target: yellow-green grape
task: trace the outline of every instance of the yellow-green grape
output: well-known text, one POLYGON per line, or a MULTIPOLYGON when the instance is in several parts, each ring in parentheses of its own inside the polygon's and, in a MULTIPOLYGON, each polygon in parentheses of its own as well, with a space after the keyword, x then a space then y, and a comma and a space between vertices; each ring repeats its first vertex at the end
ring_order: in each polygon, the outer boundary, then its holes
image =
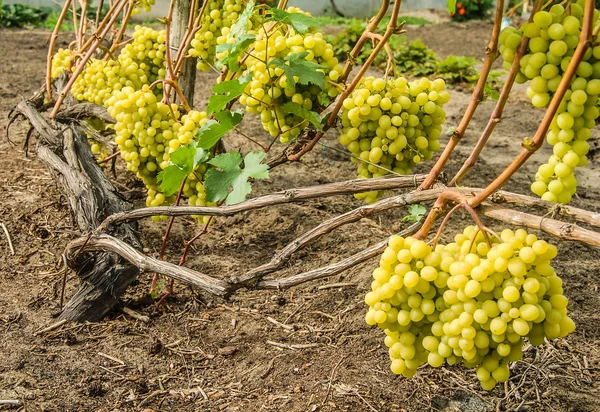
POLYGON ((70 69, 72 58, 72 54, 71 50, 67 49, 59 48, 53 57, 52 62, 51 77, 52 79, 56 78, 64 71, 70 69))
POLYGON ((132 11, 132 15, 136 15, 141 13, 145 11, 145 12, 149 12, 154 4, 155 4, 155 0, 136 0, 134 3, 134 7, 132 11))
MULTIPOLYGON (((115 60, 111 59, 105 60, 91 59, 83 73, 74 82, 71 92, 77 100, 84 100, 105 106, 108 99, 116 92, 125 87, 130 87, 136 90, 140 90, 142 86, 150 84, 156 80, 164 78, 166 73, 165 46, 166 35, 165 31, 157 31, 146 27, 136 26, 133 36, 133 41, 125 46, 115 60)), ((162 84, 158 84, 154 90, 158 95, 161 91, 162 84)))
MULTIPOLYGON (((109 144, 105 141, 95 139, 92 134, 86 132, 90 146, 91 151, 96 157, 99 160, 106 158, 108 156, 109 144)), ((104 131, 107 127, 106 123, 99 119, 94 118, 90 118, 85 120, 86 124, 92 129, 99 132, 104 131)))
MULTIPOLYGON (((248 112, 260 115, 263 128, 274 137, 278 137, 283 144, 297 137, 309 123, 302 117, 282 110, 287 102, 294 102, 309 110, 318 111, 322 106, 323 96, 333 100, 341 91, 334 85, 343 70, 334 54, 332 45, 326 42, 321 33, 311 32, 299 35, 292 27, 279 23, 271 29, 268 34, 264 31, 272 26, 258 29, 256 41, 252 45, 252 54, 246 58, 243 74, 252 73, 252 80, 239 100, 248 112), (304 59, 325 67, 319 70, 325 74, 324 89, 314 84, 305 85, 290 81, 281 67, 269 66, 270 62, 276 59, 282 60, 290 55, 305 52, 308 52, 304 59)), ((289 8, 290 12, 302 12, 297 9, 289 8)))
POLYGON ((470 226, 455 236, 454 242, 433 248, 421 240, 410 237, 391 236, 374 272, 370 291, 365 297, 365 303, 370 307, 365 318, 368 325, 376 325, 385 331, 385 344, 388 348, 393 373, 411 377, 422 363, 438 368, 446 362, 450 364, 462 363, 465 367, 474 368, 483 389, 492 390, 498 382, 506 382, 509 377, 509 363, 521 359, 523 343, 526 337, 534 346, 543 343, 544 338, 553 339, 565 336, 575 330, 575 324, 567 315, 568 299, 563 295, 562 282, 549 263, 557 254, 556 247, 521 229, 514 231, 507 229, 500 233, 499 239, 486 239, 476 227, 470 226))
POLYGON ((209 71, 215 60, 215 49, 216 45, 225 42, 230 29, 236 22, 239 16, 245 7, 244 0, 209 0, 206 11, 202 18, 199 30, 194 35, 189 52, 191 56, 198 58, 197 69, 203 71, 209 71))
MULTIPOLYGON (((439 139, 445 119, 444 105, 449 101, 450 95, 445 89, 445 83, 441 78, 433 81, 423 78, 409 83, 404 77, 392 79, 365 77, 349 97, 344 100, 341 117, 343 130, 339 140, 353 154, 352 161, 358 164, 358 178, 368 178, 384 176, 390 173, 409 174, 414 166, 424 160, 429 160, 440 147, 439 139)), ((363 199, 368 203, 372 203, 382 196, 383 192, 369 192, 356 195, 358 199, 363 199)))
MULTIPOLYGON (((548 202, 568 203, 576 192, 577 182, 574 173, 576 167, 581 167, 587 164, 586 156, 589 150, 588 140, 599 114, 597 103, 600 92, 600 47, 596 46, 587 51, 577 69, 576 74, 554 118, 547 136, 548 143, 553 146, 553 153, 548 162, 540 166, 531 187, 532 192, 548 202)), ((535 14, 532 22, 525 23, 520 30, 508 26, 499 36, 500 52, 504 60, 504 67, 509 70, 523 36, 530 38, 527 52, 519 62, 518 83, 530 82, 526 93, 535 107, 544 108, 548 106, 569 64, 577 45, 582 25, 583 11, 583 1, 578 1, 569 5, 570 9, 567 13, 562 5, 554 5, 547 11, 540 11, 535 14)), ((597 26, 599 13, 596 9, 593 18, 597 26)))

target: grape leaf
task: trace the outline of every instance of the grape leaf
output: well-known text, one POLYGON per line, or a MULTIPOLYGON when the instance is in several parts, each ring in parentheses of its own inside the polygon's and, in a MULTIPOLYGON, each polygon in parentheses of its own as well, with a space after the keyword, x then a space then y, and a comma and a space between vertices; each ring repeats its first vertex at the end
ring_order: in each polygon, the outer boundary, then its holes
POLYGON ((215 63, 216 68, 219 69, 226 65, 230 71, 234 72, 238 70, 239 66, 239 58, 255 40, 256 36, 248 33, 248 26, 249 20, 253 12, 255 3, 254 1, 250 1, 244 10, 239 16, 236 22, 232 27, 230 33, 231 37, 234 41, 234 43, 223 43, 216 46, 216 52, 221 53, 227 50, 227 55, 215 63))
POLYGON ((321 117, 317 112, 307 110, 301 105, 295 102, 290 101, 281 106, 282 110, 286 113, 290 113, 298 116, 306 120, 315 126, 318 130, 322 130, 321 117))
POLYGON ((284 60, 279 59, 275 59, 269 62, 268 66, 275 66, 283 69, 287 77, 287 87, 294 87, 296 82, 294 76, 298 77, 297 82, 304 85, 314 84, 323 89, 325 81, 325 74, 318 69, 325 69, 326 67, 305 59, 309 52, 303 52, 291 54, 285 57, 284 60))
POLYGON ((227 55, 215 63, 216 68, 219 69, 226 65, 230 71, 234 72, 238 70, 239 66, 239 58, 255 40, 257 36, 250 34, 244 34, 238 37, 234 43, 223 43, 216 46, 216 52, 220 53, 227 50, 227 55))
POLYGON ((209 98, 209 102, 207 108, 207 113, 209 114, 220 111, 231 101, 240 96, 252 79, 252 74, 250 73, 240 78, 218 83, 212 88, 214 94, 209 98))
POLYGON ((208 153, 195 142, 179 148, 170 154, 169 165, 159 173, 157 178, 160 183, 160 189, 167 197, 172 195, 178 191, 182 183, 189 174, 200 164, 205 162, 208 158, 208 153))
POLYGON ((196 136, 198 139, 198 146, 206 150, 211 149, 225 134, 234 129, 236 125, 240 123, 243 117, 243 112, 239 110, 233 112, 225 110, 215 113, 213 117, 216 121, 212 119, 207 121, 199 130, 196 136))
POLYGON ((280 9, 274 8, 271 15, 268 20, 278 21, 288 25, 291 25, 297 33, 303 34, 306 33, 309 28, 316 26, 315 20, 311 17, 301 13, 291 13, 280 9))
POLYGON ((450 14, 454 14, 456 12, 456 8, 457 0, 447 0, 447 7, 448 11, 450 14))
POLYGON ((230 33, 233 39, 237 39, 237 37, 243 34, 247 34, 249 20, 252 14, 254 9, 255 3, 254 1, 250 1, 242 13, 238 18, 236 22, 232 27, 230 33))
POLYGON ((251 152, 246 155, 244 159, 244 169, 241 168, 242 158, 240 152, 229 152, 217 156, 207 162, 216 167, 208 170, 205 176, 206 199, 211 202, 216 202, 224 200, 227 205, 235 204, 244 201, 252 189, 251 184, 248 180, 251 178, 258 179, 265 179, 269 178, 268 165, 261 163, 264 159, 266 154, 263 152, 251 152))
POLYGON ((426 207, 420 204, 413 204, 408 207, 408 209, 409 215, 405 216, 401 221, 417 222, 421 221, 425 215, 426 211, 426 207))

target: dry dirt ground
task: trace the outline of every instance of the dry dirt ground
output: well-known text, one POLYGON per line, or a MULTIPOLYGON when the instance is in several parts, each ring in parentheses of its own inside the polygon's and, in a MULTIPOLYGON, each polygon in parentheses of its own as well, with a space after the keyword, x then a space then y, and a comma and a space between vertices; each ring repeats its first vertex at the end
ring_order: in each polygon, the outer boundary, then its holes
MULTIPOLYGON (((510 381, 488 393, 480 390, 473 371, 459 367, 423 368, 410 380, 391 374, 382 332, 364 324, 364 297, 375 260, 356 267, 339 276, 281 292, 240 291, 228 301, 214 298, 177 284, 175 295, 156 311, 148 294, 149 274, 142 275, 124 297, 123 304, 100 323, 68 324, 47 333, 35 333, 55 322, 63 276, 57 266, 65 243, 78 236, 66 201, 42 165, 22 151, 27 125, 13 125, 8 134, 15 147, 6 141, 7 113, 22 97, 31 95, 43 81, 46 31, 0 31, 0 165, 0 218, 12 239, 14 254, 9 251, 6 236, 0 232, 0 399, 18 400, 29 411, 113 411, 140 410, 187 411, 439 411, 600 411, 600 250, 574 243, 558 242, 560 253, 554 266, 563 278, 570 311, 579 328, 571 336, 536 348, 527 347, 524 359, 514 364, 510 381), (146 324, 122 312, 123 305, 150 317, 146 324), (351 284, 344 287, 326 287, 339 281, 351 284), (280 346, 307 345, 291 349, 280 346)), ((216 277, 237 274, 268 260, 277 249, 326 219, 361 205, 351 197, 336 197, 256 211, 217 221, 194 248, 189 266, 216 277)), ((342 228, 296 255, 280 277, 321 266, 356 252, 402 228, 405 210, 398 210, 342 228)), ((489 182, 519 150, 522 138, 531 135, 541 114, 519 97, 512 100, 484 156, 465 183, 477 187, 489 182)), ((301 163, 275 168, 270 180, 256 184, 256 195, 292 187, 352 179, 355 167, 346 157, 321 146, 301 163)), ((482 57, 490 26, 486 23, 428 25, 409 35, 421 38, 442 56, 452 53, 482 57)), ((600 212, 599 161, 579 172, 580 190, 574 205, 600 212)), ((495 102, 484 102, 448 170, 455 172, 485 124, 495 102)), ((167 257, 176 262, 184 242, 200 229, 194 222, 180 218, 168 246, 167 257)), ((544 148, 507 184, 508 189, 525 194, 536 164, 548 156, 549 148, 544 148)), ((143 223, 143 235, 148 254, 156 256, 165 224, 143 223)), ((468 94, 454 91, 448 109, 448 126, 455 126, 468 102, 468 94)), ((118 181, 129 189, 127 195, 140 205, 143 196, 131 175, 120 171, 118 181)), ((205 106, 212 75, 199 76, 196 107, 205 106)), ((465 216, 456 215, 445 232, 445 240, 470 221, 465 216)), ((266 140, 257 121, 246 122, 247 133, 266 140)), ((77 278, 68 274, 66 297, 76 289, 77 278)), ((238 146, 241 140, 229 139, 228 146, 238 146)), ((333 134, 326 142, 336 146, 333 134)), ((502 226, 486 221, 496 230, 502 226)))

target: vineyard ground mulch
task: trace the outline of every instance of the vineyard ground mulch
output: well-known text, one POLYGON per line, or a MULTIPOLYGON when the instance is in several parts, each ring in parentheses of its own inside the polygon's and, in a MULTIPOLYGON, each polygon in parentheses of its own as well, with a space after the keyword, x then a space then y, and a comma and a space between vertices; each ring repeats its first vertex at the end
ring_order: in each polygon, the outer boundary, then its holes
MULTIPOLYGON (((148 293, 150 274, 142 275, 125 295, 123 305, 149 317, 148 323, 133 319, 118 308, 100 323, 67 324, 48 333, 35 333, 55 322, 63 276, 58 265, 65 243, 79 235, 64 198, 41 163, 31 153, 28 158, 22 149, 28 127, 23 124, 13 125, 7 135, 7 114, 22 96, 30 96, 40 85, 44 76, 46 31, 0 31, 0 222, 6 226, 15 250, 11 254, 5 234, 0 232, 0 399, 18 399, 27 411, 126 411, 130 410, 199 411, 431 411, 600 411, 600 251, 580 244, 555 241, 561 250, 554 265, 564 280, 570 311, 578 327, 571 336, 537 348, 527 347, 524 359, 514 364, 510 381, 488 393, 480 391, 474 372, 457 366, 434 369, 424 366, 412 380, 392 376, 381 331, 365 326, 363 297, 369 286, 374 259, 338 276, 284 291, 240 291, 226 302, 176 284, 176 294, 155 312, 148 293), (341 282, 347 286, 328 287, 341 282)), ((194 247, 188 266, 217 277, 238 274, 267 261, 278 248, 326 219, 360 206, 350 195, 270 208, 218 220, 194 247)), ((296 255, 279 277, 315 268, 350 255, 404 227, 405 210, 397 210, 343 227, 296 255)), ((532 134, 542 114, 526 103, 521 90, 506 108, 505 115, 481 160, 464 183, 474 187, 485 185, 519 152, 522 138, 532 134)), ((343 155, 328 148, 339 146, 330 134, 302 163, 274 168, 270 181, 256 183, 255 194, 353 178, 355 166, 343 155)), ((492 26, 486 23, 445 24, 420 27, 410 37, 420 37, 440 55, 469 54, 481 58, 492 26)), ((573 205, 600 212, 600 166, 597 162, 577 172, 581 187, 573 205)), ((483 102, 448 172, 456 171, 487 121, 495 102, 483 102)), ((200 229, 190 219, 178 219, 166 253, 171 261, 177 261, 183 242, 200 229)), ((506 189, 526 194, 536 165, 551 153, 546 146, 508 183, 506 189)), ((156 257, 165 223, 143 222, 143 238, 147 253, 156 257)), ((142 187, 120 165, 117 180, 137 206, 143 203, 142 187)), ((448 110, 448 125, 456 125, 469 100, 469 93, 453 91, 448 110)), ((199 75, 196 107, 205 107, 213 75, 199 75)), ((471 221, 458 213, 444 232, 444 242, 471 221)), ((244 122, 244 132, 265 141, 265 135, 256 119, 244 122)), ((65 296, 71 296, 77 285, 77 279, 69 272, 65 296)), ((243 140, 231 137, 226 146, 239 148, 243 140)), ((493 229, 502 229, 496 222, 485 220, 493 229)))

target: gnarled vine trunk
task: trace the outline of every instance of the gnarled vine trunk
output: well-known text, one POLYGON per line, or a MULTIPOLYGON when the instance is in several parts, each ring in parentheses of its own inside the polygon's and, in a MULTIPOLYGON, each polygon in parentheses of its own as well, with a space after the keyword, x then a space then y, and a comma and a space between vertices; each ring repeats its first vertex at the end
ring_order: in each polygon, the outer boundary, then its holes
MULTIPOLYGON (((37 156, 46 166, 69 200, 76 223, 82 233, 89 233, 99 226, 104 219, 112 214, 133 209, 131 204, 124 199, 107 177, 92 153, 86 135, 78 118, 95 117, 110 120, 103 108, 89 104, 79 104, 66 109, 59 117, 60 121, 49 120, 39 112, 35 104, 29 101, 23 101, 17 105, 15 113, 25 116, 39 137, 37 147, 37 156)), ((102 319, 118 302, 121 295, 136 277, 139 269, 114 253, 101 253, 81 253, 67 260, 80 279, 79 288, 63 309, 60 318, 77 321, 96 321, 102 319)), ((138 226, 135 221, 114 227, 112 235, 127 242, 136 248, 141 248, 138 226)))

